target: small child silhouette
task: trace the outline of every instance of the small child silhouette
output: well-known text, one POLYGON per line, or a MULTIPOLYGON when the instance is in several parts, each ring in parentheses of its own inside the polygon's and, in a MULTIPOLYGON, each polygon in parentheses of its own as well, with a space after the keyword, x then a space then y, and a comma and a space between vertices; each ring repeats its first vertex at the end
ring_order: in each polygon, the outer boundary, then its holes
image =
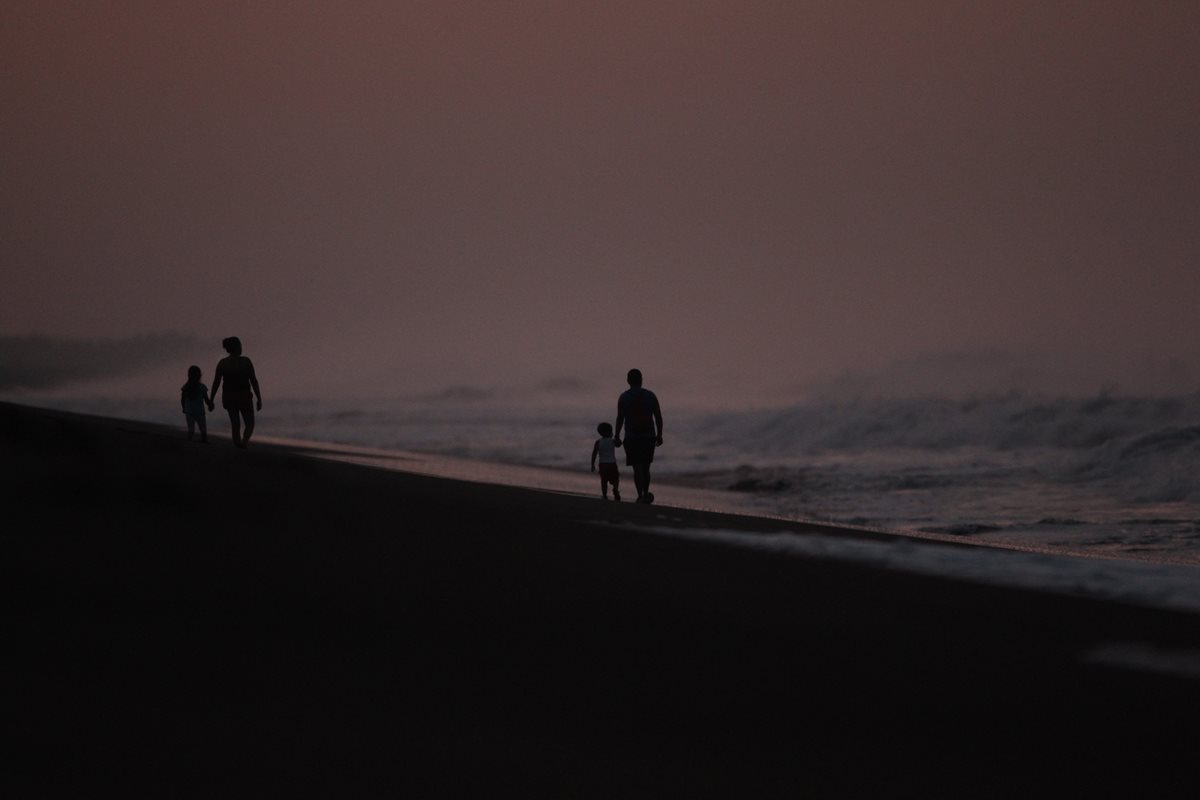
POLYGON ((608 422, 602 422, 596 427, 601 438, 595 442, 591 458, 591 471, 596 472, 597 458, 599 460, 602 495, 604 499, 608 499, 608 485, 612 485, 614 500, 620 501, 619 484, 620 476, 615 454, 615 448, 619 446, 613 439, 613 428, 608 422))
POLYGON ((210 398, 207 386, 200 382, 202 371, 198 366, 192 365, 188 370, 188 380, 181 388, 181 406, 186 418, 188 431, 188 440, 193 439, 195 427, 199 427, 201 443, 207 443, 207 431, 205 411, 205 405, 211 412, 215 407, 210 398))

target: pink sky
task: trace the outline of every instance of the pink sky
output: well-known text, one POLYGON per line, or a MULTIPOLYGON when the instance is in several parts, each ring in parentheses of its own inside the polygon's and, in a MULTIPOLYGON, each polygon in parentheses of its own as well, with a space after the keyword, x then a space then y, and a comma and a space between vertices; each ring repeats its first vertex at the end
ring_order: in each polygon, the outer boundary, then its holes
POLYGON ((282 391, 403 391, 420 386, 614 374, 636 365, 662 382, 761 387, 793 385, 947 350, 999 349, 1081 365, 1084 382, 1139 381, 1147 364, 1180 371, 1186 389, 1200 387, 1200 336, 1200 6, 1192 2, 552 2, 162 3, 79 4, 9 1, 1 25, 0 334, 106 337, 175 330, 212 339, 238 333, 282 391))

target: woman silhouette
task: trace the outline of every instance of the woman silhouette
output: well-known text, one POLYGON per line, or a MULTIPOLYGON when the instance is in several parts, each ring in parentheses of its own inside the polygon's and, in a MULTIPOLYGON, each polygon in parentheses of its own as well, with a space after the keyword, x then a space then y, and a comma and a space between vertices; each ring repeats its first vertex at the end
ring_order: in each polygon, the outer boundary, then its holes
POLYGON ((218 388, 225 384, 221 403, 230 416, 234 445, 244 449, 253 432, 255 421, 254 411, 262 409, 261 393, 252 362, 242 354, 242 345, 238 337, 228 337, 221 342, 229 355, 220 361, 215 370, 211 396, 215 396, 218 388), (244 435, 242 431, 242 418, 245 422, 244 435))

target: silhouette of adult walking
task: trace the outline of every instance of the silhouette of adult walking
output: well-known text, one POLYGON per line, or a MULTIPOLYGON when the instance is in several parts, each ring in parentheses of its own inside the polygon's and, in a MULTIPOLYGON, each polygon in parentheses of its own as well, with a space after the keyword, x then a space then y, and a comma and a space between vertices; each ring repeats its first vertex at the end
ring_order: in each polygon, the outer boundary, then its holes
POLYGON ((242 354, 242 345, 238 337, 226 337, 221 344, 230 355, 220 360, 215 370, 211 396, 215 396, 224 381, 222 404, 227 411, 231 420, 233 443, 240 448, 245 448, 252 434, 255 423, 255 410, 262 410, 261 393, 252 362, 242 354), (241 427, 243 418, 245 422, 244 434, 241 427))
POLYGON ((653 461, 655 448, 662 445, 663 422, 659 402, 654 393, 642 387, 643 377, 640 369, 630 369, 626 377, 630 388, 620 395, 613 443, 622 444, 620 437, 623 426, 627 433, 623 442, 627 464, 633 468, 638 503, 652 503, 654 498, 650 490, 650 465, 653 461))

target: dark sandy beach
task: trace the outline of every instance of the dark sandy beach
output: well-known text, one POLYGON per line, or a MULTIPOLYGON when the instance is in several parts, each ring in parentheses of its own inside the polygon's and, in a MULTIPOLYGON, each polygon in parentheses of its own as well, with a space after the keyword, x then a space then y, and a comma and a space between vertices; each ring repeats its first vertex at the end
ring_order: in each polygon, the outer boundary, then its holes
MULTIPOLYGON (((775 554, 653 535, 646 525, 762 531, 816 531, 816 526, 653 507, 405 474, 319 460, 277 445, 234 450, 217 418, 211 445, 187 442, 180 430, 0 404, 0 461, 3 465, 4 717, 10 741, 3 770, 9 797, 123 795, 166 797, 269 796, 490 796, 500 792, 547 797, 998 797, 1058 795, 1192 796, 1200 722, 1200 679, 1101 666, 1082 657, 1100 644, 1134 642, 1156 650, 1194 654, 1200 647, 1200 615, 906 574, 838 561, 775 554)), ((826 535, 869 536, 824 528, 826 535)))

